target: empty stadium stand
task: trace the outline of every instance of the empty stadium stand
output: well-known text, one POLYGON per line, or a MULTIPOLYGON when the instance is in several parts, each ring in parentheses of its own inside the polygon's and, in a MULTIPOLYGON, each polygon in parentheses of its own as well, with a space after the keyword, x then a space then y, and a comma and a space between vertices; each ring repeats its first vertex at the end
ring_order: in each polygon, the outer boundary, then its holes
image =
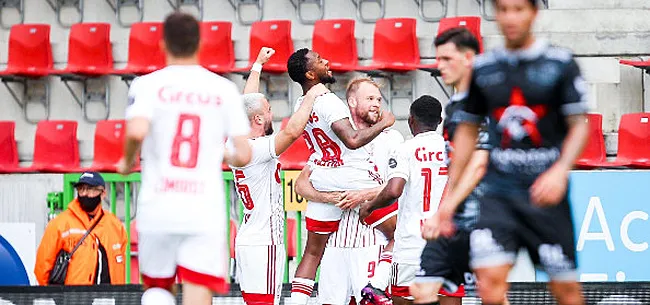
POLYGON ((128 56, 128 61, 126 67, 122 69, 111 71, 110 73, 118 76, 129 85, 132 80, 137 76, 147 74, 160 69, 166 65, 166 58, 160 47, 163 35, 162 22, 142 22, 131 25, 129 37, 128 56))

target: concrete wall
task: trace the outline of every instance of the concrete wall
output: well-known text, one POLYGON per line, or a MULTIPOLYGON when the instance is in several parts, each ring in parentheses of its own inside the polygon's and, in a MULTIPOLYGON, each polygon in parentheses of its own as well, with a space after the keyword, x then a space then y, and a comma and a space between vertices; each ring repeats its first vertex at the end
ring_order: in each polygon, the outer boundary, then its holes
MULTIPOLYGON (((579 62, 589 83, 594 111, 603 113, 605 117, 603 125, 605 132, 615 132, 621 114, 649 110, 642 88, 642 72, 633 68, 620 66, 617 61, 621 57, 637 58, 650 50, 650 25, 647 21, 647 15, 650 4, 643 0, 550 0, 550 9, 541 11, 536 27, 537 36, 546 38, 557 44, 573 49, 580 58, 579 62)), ((52 111, 50 119, 79 120, 78 138, 80 142, 81 157, 86 165, 92 157, 94 125, 84 121, 79 107, 57 77, 50 78, 52 111)), ((52 25, 51 40, 56 68, 63 68, 67 60, 67 38, 69 30, 58 25, 54 11, 41 0, 25 0, 26 10, 25 23, 48 23, 52 25)), ((127 59, 129 29, 119 26, 109 5, 101 0, 85 1, 84 22, 108 22, 112 24, 111 37, 116 68, 124 67, 127 59)), ((234 11, 227 0, 205 0, 204 20, 225 20, 233 22, 233 37, 238 67, 247 63, 249 26, 240 25, 236 20, 234 11)), ((411 17, 418 18, 417 33, 420 39, 421 54, 425 62, 431 62, 435 55, 431 45, 439 24, 425 22, 419 18, 415 1, 405 0, 386 0, 386 17, 411 17)), ((35 126, 26 122, 22 117, 22 110, 11 98, 6 89, 0 89, 0 120, 14 120, 17 124, 17 135, 21 160, 30 161, 32 156, 35 126)), ((293 21, 292 34, 296 48, 310 46, 313 26, 300 24, 290 0, 265 0, 264 19, 289 19, 293 21)), ((117 77, 106 77, 110 84, 110 119, 123 119, 127 88, 117 77)), ((374 25, 357 21, 356 34, 360 59, 364 61, 372 57, 372 36, 374 25)), ((416 87, 414 95, 431 94, 446 102, 446 98, 432 78, 425 72, 413 72, 408 75, 414 80, 416 87)), ((355 5, 349 0, 327 0, 325 6, 325 18, 356 18, 355 5)), ((145 0, 144 21, 161 21, 171 8, 165 0, 145 0)), ((480 9, 475 0, 449 0, 448 16, 477 15, 480 9)), ((482 22, 484 42, 489 49, 502 43, 496 24, 486 20, 482 22)), ((0 36, 0 64, 6 64, 9 31, 1 31, 0 36)), ((289 114, 291 105, 285 101, 273 101, 277 120, 289 114)), ((406 113, 409 101, 395 100, 392 108, 398 115, 406 113)), ((91 115, 101 116, 102 107, 94 104, 90 111, 91 115)), ((404 120, 397 122, 397 128, 406 135, 408 130, 404 120)), ((5 23, 17 19, 13 12, 4 12, 5 23)), ((370 5, 364 7, 364 14, 373 15, 377 10, 370 5)), ((65 11, 62 19, 71 21, 75 17, 73 12, 65 11)), ((431 15, 438 14, 436 3, 426 8, 431 15)), ((126 20, 133 20, 133 11, 127 8, 124 12, 126 20)), ((239 75, 228 76, 243 87, 243 80, 239 75)), ((307 18, 314 15, 313 7, 305 6, 307 18)), ((36 107, 29 110, 38 118, 40 109, 36 107)), ((248 9, 243 12, 245 16, 251 16, 254 12, 248 9)), ((292 85, 293 94, 299 94, 296 86, 292 85)), ((614 152, 615 147, 607 147, 614 152)))

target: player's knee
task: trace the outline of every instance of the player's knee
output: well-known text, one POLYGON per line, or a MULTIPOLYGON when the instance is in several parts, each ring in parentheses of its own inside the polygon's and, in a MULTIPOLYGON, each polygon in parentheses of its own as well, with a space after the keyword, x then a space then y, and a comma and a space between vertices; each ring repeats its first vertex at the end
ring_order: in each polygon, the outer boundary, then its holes
POLYGON ((508 289, 508 284, 504 281, 503 281, 498 277, 487 277, 485 276, 479 279, 478 292, 483 301, 483 304, 498 305, 504 304, 506 298, 506 294, 508 289))
POLYGON ((559 305, 580 305, 584 304, 584 300, 581 292, 580 285, 577 283, 571 282, 573 283, 551 283, 550 287, 553 293, 556 297, 559 305))
POLYGON ((433 283, 413 283, 409 288, 410 293, 416 300, 420 300, 424 298, 428 298, 430 296, 436 296, 440 286, 433 283))

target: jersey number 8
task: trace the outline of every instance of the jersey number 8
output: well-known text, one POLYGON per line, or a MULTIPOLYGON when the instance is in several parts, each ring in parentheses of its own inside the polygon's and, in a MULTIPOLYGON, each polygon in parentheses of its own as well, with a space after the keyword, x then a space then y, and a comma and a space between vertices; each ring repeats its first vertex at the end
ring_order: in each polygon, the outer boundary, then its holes
POLYGON ((172 165, 176 167, 189 168, 196 168, 197 163, 199 148, 200 117, 198 115, 188 114, 180 114, 178 120, 176 133, 173 141, 170 160, 172 165), (181 148, 185 146, 186 152, 181 160, 181 148))

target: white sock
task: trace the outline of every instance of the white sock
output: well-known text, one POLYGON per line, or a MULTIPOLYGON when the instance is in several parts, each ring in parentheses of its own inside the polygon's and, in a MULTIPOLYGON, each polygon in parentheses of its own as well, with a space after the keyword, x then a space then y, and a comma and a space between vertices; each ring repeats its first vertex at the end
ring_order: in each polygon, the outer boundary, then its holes
POLYGON ((159 288, 153 287, 155 288, 150 288, 146 290, 143 294, 141 298, 141 305, 175 305, 175 299, 172 293, 165 289, 159 288))
POLYGON ((294 278, 292 285, 291 296, 291 300, 290 304, 295 305, 306 305, 312 293, 314 284, 314 280, 307 279, 303 278, 294 278))
POLYGON ((392 252, 382 252, 380 256, 379 262, 375 270, 375 274, 370 281, 373 287, 382 290, 386 290, 390 281, 390 273, 392 261, 392 252))

